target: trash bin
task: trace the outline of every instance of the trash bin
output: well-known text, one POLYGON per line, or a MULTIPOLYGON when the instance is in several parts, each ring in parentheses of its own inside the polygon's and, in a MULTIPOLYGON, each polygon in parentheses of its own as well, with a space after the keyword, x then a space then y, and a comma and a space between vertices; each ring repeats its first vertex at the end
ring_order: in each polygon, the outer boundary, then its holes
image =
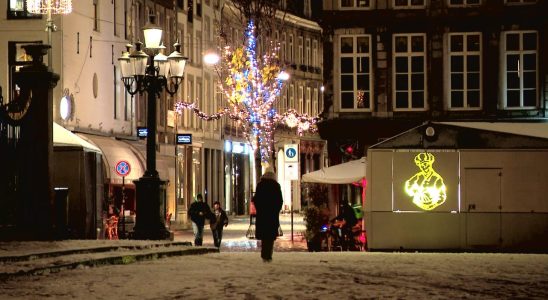
POLYGON ((69 187, 55 187, 54 190, 55 219, 55 232, 58 239, 64 239, 68 238, 68 221, 69 199, 69 187))

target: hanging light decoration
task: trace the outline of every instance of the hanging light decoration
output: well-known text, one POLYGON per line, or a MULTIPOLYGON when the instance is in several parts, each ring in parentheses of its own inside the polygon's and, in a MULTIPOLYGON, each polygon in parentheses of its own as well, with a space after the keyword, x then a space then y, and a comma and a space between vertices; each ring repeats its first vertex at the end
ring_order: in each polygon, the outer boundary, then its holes
POLYGON ((214 66, 220 78, 219 89, 223 92, 228 105, 217 112, 209 115, 202 112, 194 102, 179 101, 175 106, 176 113, 181 114, 183 109, 190 109, 200 118, 204 120, 216 120, 225 115, 231 119, 237 121, 242 130, 244 136, 252 147, 259 150, 263 164, 268 161, 272 152, 274 130, 278 124, 285 124, 291 128, 297 127, 297 132, 300 136, 306 131, 314 132, 318 129, 315 125, 320 119, 297 113, 293 108, 281 115, 274 108, 275 101, 279 98, 284 82, 289 79, 289 75, 282 67, 277 53, 280 48, 276 45, 272 45, 271 50, 261 56, 256 55, 257 45, 254 22, 250 21, 245 32, 246 41, 244 45, 235 49, 226 46, 220 51, 222 63, 214 66))
POLYGON ((50 13, 55 14, 68 14, 72 12, 72 0, 27 0, 27 9, 29 13, 36 14, 46 14, 50 13))

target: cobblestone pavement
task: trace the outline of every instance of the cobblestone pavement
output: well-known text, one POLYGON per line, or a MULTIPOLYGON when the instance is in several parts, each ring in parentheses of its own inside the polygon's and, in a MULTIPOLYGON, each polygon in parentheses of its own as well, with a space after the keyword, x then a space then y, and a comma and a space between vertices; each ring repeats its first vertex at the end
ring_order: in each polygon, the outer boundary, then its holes
MULTIPOLYGON (((249 239, 245 236, 250 225, 249 216, 229 216, 229 225, 223 230, 223 238, 220 250, 224 252, 241 252, 260 251, 260 242, 254 239, 249 239)), ((297 214, 293 215, 293 242, 291 231, 291 214, 283 214, 279 216, 283 234, 283 236, 278 238, 275 243, 275 251, 279 252, 300 251, 307 251, 306 241, 304 238, 304 233, 305 227, 302 216, 297 214)), ((192 229, 172 229, 174 232, 174 241, 187 241, 194 242, 194 238, 192 229)), ((208 224, 205 224, 204 233, 203 246, 213 246, 213 240, 211 231, 208 224)))

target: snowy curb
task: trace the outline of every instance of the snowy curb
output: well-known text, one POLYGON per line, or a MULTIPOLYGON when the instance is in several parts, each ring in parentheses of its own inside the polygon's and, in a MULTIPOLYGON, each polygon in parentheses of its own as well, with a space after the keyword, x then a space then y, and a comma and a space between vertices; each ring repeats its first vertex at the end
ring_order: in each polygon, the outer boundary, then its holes
MULTIPOLYGON (((21 270, 16 272, 0 273, 0 279, 3 280, 19 276, 44 275, 61 271, 86 267, 92 267, 106 265, 113 265, 128 264, 141 261, 153 260, 163 258, 175 256, 196 255, 212 253, 218 253, 219 249, 215 248, 201 247, 196 248, 188 247, 189 248, 160 251, 142 254, 138 253, 132 254, 127 254, 114 256, 88 259, 63 264, 34 268, 27 270, 21 270)), ((149 248, 147 247, 131 247, 134 248, 149 248)), ((113 247, 117 249, 122 247, 113 247)))
POLYGON ((0 256, 0 262, 12 262, 29 261, 44 258, 64 256, 66 255, 81 254, 96 253, 114 251, 122 249, 135 250, 142 250, 146 249, 163 247, 180 246, 192 246, 191 242, 174 242, 170 243, 161 243, 145 245, 131 245, 109 246, 89 248, 73 249, 68 250, 52 251, 41 252, 22 255, 8 256, 0 256))

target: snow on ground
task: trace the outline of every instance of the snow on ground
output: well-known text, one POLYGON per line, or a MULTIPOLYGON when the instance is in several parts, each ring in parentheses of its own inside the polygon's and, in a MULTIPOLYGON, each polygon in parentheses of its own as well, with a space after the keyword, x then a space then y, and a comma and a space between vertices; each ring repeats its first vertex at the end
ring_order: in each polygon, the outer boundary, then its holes
POLYGON ((455 298, 486 299, 515 298, 548 299, 548 255, 528 254, 415 253, 309 252, 288 252, 274 253, 273 263, 263 263, 258 252, 223 252, 216 254, 176 257, 125 265, 84 268, 41 276, 13 278, 0 283, 0 299, 116 299, 338 299, 396 298, 405 299, 451 299, 455 298))

